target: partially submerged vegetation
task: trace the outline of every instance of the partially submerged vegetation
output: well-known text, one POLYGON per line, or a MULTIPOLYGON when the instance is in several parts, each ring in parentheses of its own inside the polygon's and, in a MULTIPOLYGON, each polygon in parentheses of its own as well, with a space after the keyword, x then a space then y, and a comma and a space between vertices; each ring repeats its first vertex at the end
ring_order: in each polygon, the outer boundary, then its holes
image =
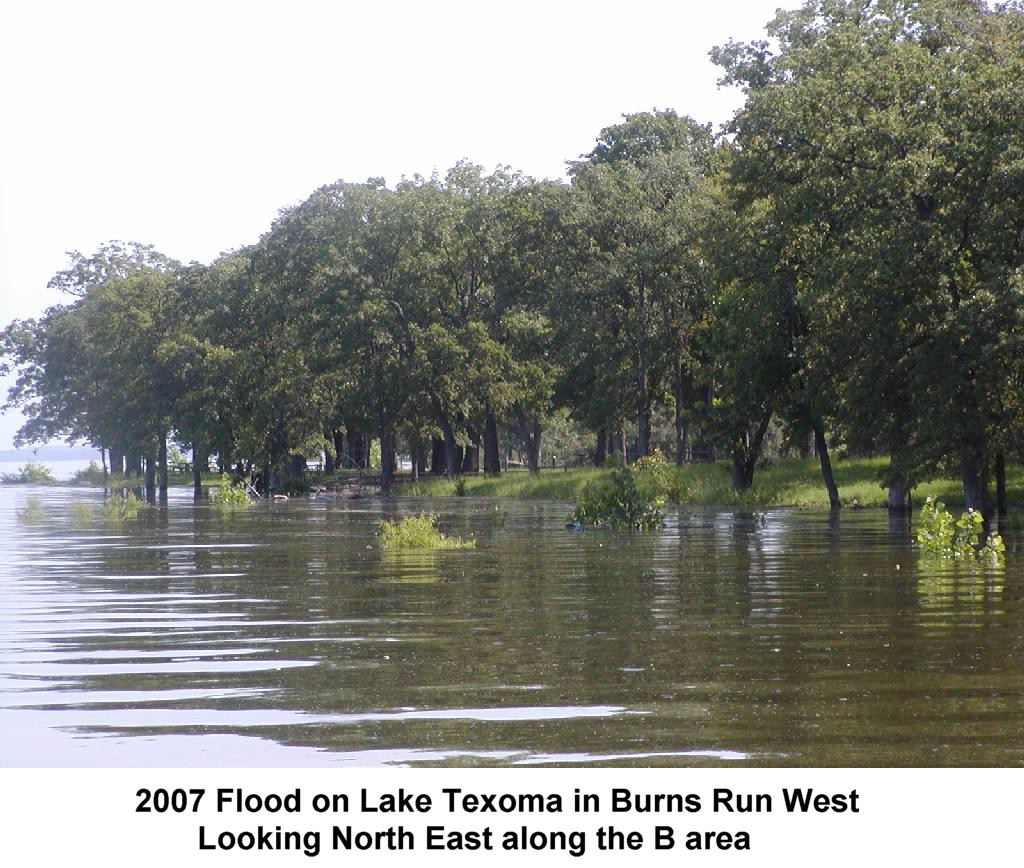
POLYGON ((661 453, 656 450, 631 466, 617 466, 610 473, 588 483, 581 493, 572 516, 572 522, 580 527, 593 526, 606 526, 617 529, 631 529, 642 530, 660 527, 664 519, 662 510, 673 481, 667 463, 661 453))
POLYGON ((49 467, 41 463, 29 461, 15 473, 6 473, 0 474, 0 481, 9 484, 55 484, 57 481, 49 467))
POLYGON ((228 511, 247 508, 251 503, 250 495, 245 483, 241 481, 233 481, 224 473, 220 478, 218 485, 211 490, 210 497, 211 503, 223 510, 228 511))
POLYGON ((103 515, 108 521, 122 522, 136 518, 142 510, 148 506, 133 491, 124 491, 122 492, 111 492, 104 502, 103 507, 103 515))
POLYGON ((36 497, 29 497, 26 501, 24 507, 17 511, 17 516, 19 521, 25 524, 36 524, 42 522, 45 518, 46 513, 43 508, 41 500, 36 497))
POLYGON ((929 557, 995 563, 1002 562, 1006 546, 996 531, 984 536, 984 521, 980 513, 972 509, 965 510, 959 519, 955 519, 942 502, 928 498, 922 508, 920 516, 915 525, 915 539, 922 552, 929 557))
POLYGON ((380 523, 379 543, 383 550, 447 550, 476 548, 476 540, 465 540, 459 537, 448 537, 438 530, 438 515, 423 513, 408 516, 400 520, 392 521, 385 520, 380 523))

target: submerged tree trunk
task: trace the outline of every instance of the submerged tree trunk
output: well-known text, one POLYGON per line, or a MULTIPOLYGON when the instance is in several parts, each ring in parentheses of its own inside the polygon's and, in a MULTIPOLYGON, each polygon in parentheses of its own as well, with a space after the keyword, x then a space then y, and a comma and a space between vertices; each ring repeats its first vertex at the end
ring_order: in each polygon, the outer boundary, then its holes
POLYGON ((501 471, 501 466, 496 418, 489 402, 485 410, 484 441, 484 474, 490 476, 498 476, 501 471))
POLYGON ((167 437, 165 433, 160 433, 158 437, 159 486, 159 493, 161 501, 166 501, 168 494, 169 481, 168 476, 168 458, 167 437))
POLYGON ((596 446, 594 454, 594 466, 601 467, 605 465, 608 451, 608 439, 607 430, 604 426, 597 430, 596 439, 596 446))
POLYGON ((734 444, 732 455, 732 471, 731 478, 733 491, 748 491, 752 486, 756 464, 760 456, 764 438, 767 432, 771 417, 771 410, 766 410, 758 427, 751 437, 748 431, 734 444))
POLYGON ((200 501, 202 493, 202 474, 203 468, 206 463, 206 458, 197 444, 193 444, 192 455, 193 487, 195 501, 200 501))
POLYGON ((155 501, 156 491, 156 458, 151 454, 147 454, 144 459, 145 470, 144 468, 146 499, 151 502, 155 501))
POLYGON ((814 435, 815 449, 818 455, 824 484, 828 493, 831 510, 837 510, 842 506, 838 489, 834 477, 827 444, 824 434, 823 427, 819 424, 815 424, 813 429, 814 435))

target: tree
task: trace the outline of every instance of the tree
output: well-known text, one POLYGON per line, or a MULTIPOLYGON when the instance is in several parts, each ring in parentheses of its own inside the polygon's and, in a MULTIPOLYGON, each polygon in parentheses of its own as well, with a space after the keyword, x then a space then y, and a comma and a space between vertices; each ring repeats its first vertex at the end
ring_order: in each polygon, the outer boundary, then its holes
POLYGON ((778 16, 768 30, 779 42, 775 52, 765 43, 731 44, 715 51, 729 81, 745 87, 748 99, 733 123, 737 153, 736 179, 756 196, 771 198, 789 245, 816 250, 815 263, 805 262, 800 292, 808 319, 808 358, 831 363, 835 413, 853 437, 893 450, 895 475, 923 478, 949 461, 958 465, 968 506, 992 513, 987 481, 1009 416, 997 396, 1012 361, 1005 336, 1021 334, 1021 309, 1014 276, 1022 264, 1024 172, 1018 157, 1024 128, 1019 91, 1024 45, 1021 7, 1015 3, 990 9, 970 0, 836 2, 821 0, 778 16), (876 400, 865 406, 865 384, 874 384, 876 400))

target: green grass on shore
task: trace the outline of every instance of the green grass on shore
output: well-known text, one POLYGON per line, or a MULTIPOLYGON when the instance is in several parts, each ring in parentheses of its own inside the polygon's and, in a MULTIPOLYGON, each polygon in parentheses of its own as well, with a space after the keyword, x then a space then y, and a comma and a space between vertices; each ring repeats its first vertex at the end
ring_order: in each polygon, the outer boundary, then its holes
MULTIPOLYGON (((731 490, 729 468, 723 463, 689 465, 670 469, 677 481, 681 505, 710 506, 828 508, 829 504, 817 460, 787 459, 757 470, 752 489, 739 495, 731 490)), ((490 479, 481 475, 464 477, 466 496, 575 501, 586 483, 609 471, 596 468, 547 469, 538 474, 515 470, 490 479)), ((834 471, 843 504, 882 508, 886 503, 886 491, 878 480, 888 461, 883 458, 834 461, 834 471)), ((917 486, 913 491, 914 502, 923 502, 928 495, 942 500, 951 507, 962 507, 963 499, 960 482, 953 478, 941 478, 917 486)), ((455 496, 455 484, 447 479, 428 478, 415 483, 406 482, 396 486, 396 494, 412 496, 455 496)), ((1024 501, 1024 474, 1021 467, 1008 467, 1008 499, 1012 504, 1024 501)))

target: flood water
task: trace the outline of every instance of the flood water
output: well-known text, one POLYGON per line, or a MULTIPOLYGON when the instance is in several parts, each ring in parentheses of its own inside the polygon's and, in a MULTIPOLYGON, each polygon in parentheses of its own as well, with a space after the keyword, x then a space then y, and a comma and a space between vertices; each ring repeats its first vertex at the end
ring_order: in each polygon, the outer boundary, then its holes
POLYGON ((190 491, 172 492, 170 504, 123 524, 103 518, 99 491, 2 485, 0 492, 0 764, 10 766, 590 765, 1015 766, 1024 763, 1024 585, 1018 535, 1009 534, 1005 569, 983 571, 920 562, 903 523, 891 526, 884 511, 848 511, 840 516, 785 510, 764 513, 679 511, 659 533, 568 532, 566 504, 466 499, 326 501, 293 500, 228 515, 191 501, 190 491), (425 509, 440 513, 443 531, 477 538, 476 550, 384 555, 374 541, 379 519, 425 509))

